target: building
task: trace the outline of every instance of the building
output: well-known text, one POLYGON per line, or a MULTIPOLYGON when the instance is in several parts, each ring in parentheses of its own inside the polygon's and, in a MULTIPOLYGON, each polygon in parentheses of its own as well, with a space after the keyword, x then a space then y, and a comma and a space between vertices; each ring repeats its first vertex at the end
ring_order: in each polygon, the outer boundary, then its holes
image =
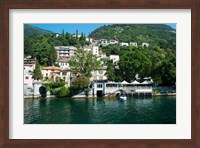
POLYGON ((102 58, 107 58, 106 53, 107 52, 99 51, 99 56, 100 60, 102 58))
POLYGON ((92 93, 93 97, 100 97, 104 96, 108 97, 111 96, 115 96, 119 95, 123 93, 131 95, 138 95, 142 94, 147 95, 152 95, 153 91, 152 86, 152 84, 133 83, 129 83, 125 81, 121 82, 109 82, 100 80, 98 81, 94 81, 93 83, 91 95, 92 93))
POLYGON ((103 46, 107 46, 109 43, 110 42, 106 39, 100 39, 99 42, 99 44, 103 46))
POLYGON ((113 61, 113 64, 117 65, 119 61, 119 55, 111 55, 108 57, 110 58, 108 59, 113 61))
POLYGON ((57 75, 59 78, 61 69, 62 68, 53 66, 49 66, 47 67, 43 67, 41 70, 43 77, 44 78, 48 79, 49 78, 54 78, 55 81, 56 77, 57 75))
POLYGON ((68 67, 69 69, 69 63, 65 60, 56 60, 56 62, 55 63, 59 65, 61 68, 65 68, 68 67))
MULTIPOLYGON (((80 34, 78 34, 77 37, 79 38, 83 35, 80 34)), ((72 37, 76 37, 76 34, 75 34, 73 35, 72 36, 72 37)))
POLYGON ((26 58, 25 60, 24 58, 24 94, 25 96, 30 95, 32 95, 33 91, 33 73, 36 65, 36 61, 38 60, 34 59, 30 59, 26 58))
POLYGON ((56 46, 53 48, 55 48, 57 55, 57 59, 68 59, 74 56, 76 52, 77 48, 73 46, 56 46))
POLYGON ((92 49, 92 54, 98 56, 99 54, 99 47, 97 46, 93 46, 92 49))
POLYGON ((90 52, 94 55, 99 56, 99 47, 94 45, 95 44, 92 44, 84 46, 84 51, 86 51, 90 52))
POLYGON ((58 33, 56 33, 55 36, 58 37, 61 35, 58 33))
POLYGON ((129 44, 125 42, 121 42, 120 45, 121 46, 129 46, 129 44))
POLYGON ((86 41, 92 43, 93 41, 93 39, 91 38, 86 37, 86 41))
POLYGON ((107 73, 106 69, 107 71, 107 66, 103 65, 101 65, 103 66, 99 69, 95 71, 92 71, 92 78, 91 76, 90 81, 104 80, 107 80, 106 71, 107 73))
POLYGON ((142 45, 142 47, 148 47, 149 45, 149 43, 147 43, 143 42, 142 45))
POLYGON ((92 42, 92 44, 97 45, 99 42, 99 40, 97 40, 93 39, 92 42))
POLYGON ((43 67, 41 71, 44 78, 47 79, 52 79, 56 82, 57 82, 61 79, 65 81, 66 82, 66 86, 70 86, 70 68, 62 68, 53 66, 49 66, 47 67, 43 67))
POLYGON ((130 46, 134 46, 137 47, 137 42, 130 42, 130 46))
POLYGON ((112 40, 109 40, 108 44, 116 44, 120 43, 116 40, 110 39, 112 40))
POLYGON ((35 59, 29 59, 25 58, 24 61, 24 73, 33 73, 34 69, 35 69, 36 63, 37 60, 35 59))

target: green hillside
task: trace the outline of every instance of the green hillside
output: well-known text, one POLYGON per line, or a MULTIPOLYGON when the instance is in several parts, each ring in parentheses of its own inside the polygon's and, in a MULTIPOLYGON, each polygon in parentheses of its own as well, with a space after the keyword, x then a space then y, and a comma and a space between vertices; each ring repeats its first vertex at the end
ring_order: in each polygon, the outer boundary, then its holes
POLYGON ((168 49, 167 48, 174 50, 176 49, 176 30, 167 25, 161 24, 113 24, 115 25, 110 25, 101 27, 95 30, 89 35, 91 38, 98 39, 116 39, 120 41, 121 42, 137 42, 139 46, 143 42, 147 42, 151 44, 149 45, 156 45, 164 49, 168 49))
POLYGON ((24 27, 24 35, 26 36, 35 35, 33 34, 37 35, 48 34, 54 33, 54 32, 47 30, 42 29, 28 24, 25 24, 24 27))

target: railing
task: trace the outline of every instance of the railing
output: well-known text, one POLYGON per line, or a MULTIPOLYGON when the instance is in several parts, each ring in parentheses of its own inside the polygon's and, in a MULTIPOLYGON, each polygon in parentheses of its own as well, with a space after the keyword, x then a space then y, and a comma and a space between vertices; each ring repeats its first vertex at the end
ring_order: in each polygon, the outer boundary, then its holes
POLYGON ((113 93, 121 90, 122 91, 126 92, 127 93, 139 93, 137 92, 142 93, 144 93, 142 92, 147 93, 152 93, 153 91, 152 87, 148 86, 136 86, 132 87, 128 86, 130 87, 106 87, 105 89, 105 93, 113 93))

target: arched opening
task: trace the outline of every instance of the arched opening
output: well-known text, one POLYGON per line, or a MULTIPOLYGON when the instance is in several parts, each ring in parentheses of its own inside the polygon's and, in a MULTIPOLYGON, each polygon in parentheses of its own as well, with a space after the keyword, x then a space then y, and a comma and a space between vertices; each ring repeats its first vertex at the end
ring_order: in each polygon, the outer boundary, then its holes
POLYGON ((39 93, 40 93, 42 97, 46 97, 46 92, 47 94, 46 87, 42 86, 39 88, 39 93))

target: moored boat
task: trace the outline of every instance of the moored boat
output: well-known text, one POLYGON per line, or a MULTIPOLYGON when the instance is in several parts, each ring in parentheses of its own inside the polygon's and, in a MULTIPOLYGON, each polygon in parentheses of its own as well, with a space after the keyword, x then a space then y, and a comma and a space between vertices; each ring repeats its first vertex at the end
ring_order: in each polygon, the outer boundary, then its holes
POLYGON ((120 100, 125 101, 127 100, 127 96, 124 95, 120 95, 119 98, 120 100))

